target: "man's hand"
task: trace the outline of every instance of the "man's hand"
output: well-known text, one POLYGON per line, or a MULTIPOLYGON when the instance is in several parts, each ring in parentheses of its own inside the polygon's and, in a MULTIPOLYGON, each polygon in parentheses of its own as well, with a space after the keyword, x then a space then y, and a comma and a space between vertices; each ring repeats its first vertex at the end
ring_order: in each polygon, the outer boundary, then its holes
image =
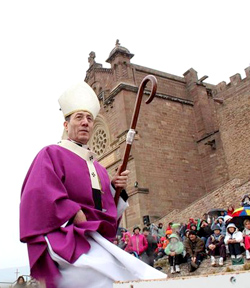
POLYGON ((197 261, 196 260, 196 257, 192 257, 191 260, 193 262, 197 261))
POLYGON ((129 170, 126 170, 121 173, 121 176, 120 174, 119 176, 121 167, 120 165, 116 173, 111 181, 111 182, 115 187, 116 188, 121 187, 119 188, 125 189, 127 186, 128 176, 130 172, 129 170))
POLYGON ((86 217, 82 210, 79 210, 75 216, 73 221, 74 225, 75 223, 76 225, 81 223, 87 221, 86 217))

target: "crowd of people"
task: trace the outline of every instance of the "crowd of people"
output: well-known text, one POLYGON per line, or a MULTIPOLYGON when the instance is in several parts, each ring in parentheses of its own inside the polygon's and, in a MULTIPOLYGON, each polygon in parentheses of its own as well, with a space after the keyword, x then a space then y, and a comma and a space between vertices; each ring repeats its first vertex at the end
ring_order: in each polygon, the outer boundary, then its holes
POLYGON ((37 281, 32 277, 27 281, 26 282, 24 276, 19 276, 16 281, 15 286, 14 284, 14 288, 37 288, 41 287, 40 283, 37 281))
MULTIPOLYGON (((212 266, 223 266, 227 258, 231 258, 232 264, 244 264, 243 254, 247 260, 250 260, 250 216, 242 218, 241 224, 234 221, 233 213, 235 209, 232 204, 227 210, 222 209, 216 217, 211 217, 206 213, 199 219, 190 218, 186 223, 178 223, 170 222, 164 230, 163 223, 159 223, 158 226, 153 223, 149 223, 142 229, 138 226, 134 227, 132 233, 123 228, 114 243, 124 250, 145 262, 153 267, 158 260, 163 257, 167 257, 170 265, 170 273, 180 273, 180 263, 187 263, 189 273, 198 269, 203 259, 209 257, 212 266)), ((241 204, 242 207, 250 206, 250 195, 244 195, 241 204)))

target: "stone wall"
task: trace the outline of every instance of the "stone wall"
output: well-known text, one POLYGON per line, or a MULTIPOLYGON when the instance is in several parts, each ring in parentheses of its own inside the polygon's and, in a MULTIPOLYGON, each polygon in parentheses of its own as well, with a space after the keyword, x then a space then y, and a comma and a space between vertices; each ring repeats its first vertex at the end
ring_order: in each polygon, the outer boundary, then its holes
POLYGON ((222 142, 224 147, 225 157, 228 168, 229 178, 249 178, 250 174, 250 163, 249 159, 250 153, 250 67, 245 69, 246 73, 246 78, 242 79, 238 73, 230 78, 230 83, 222 82, 216 86, 215 97, 224 102, 217 105, 217 112, 222 142))
POLYGON ((131 152, 128 167, 131 172, 127 190, 130 197, 130 206, 126 213, 122 223, 125 227, 130 228, 136 224, 142 224, 142 217, 148 214, 152 222, 172 211, 168 218, 171 222, 176 217, 202 216, 200 212, 218 205, 227 205, 226 199, 235 199, 234 191, 238 180, 232 179, 250 179, 250 164, 249 160, 250 150, 250 68, 246 69, 246 78, 242 80, 238 74, 230 78, 230 84, 223 82, 216 86, 204 82, 206 76, 199 79, 198 74, 192 67, 181 77, 131 63, 130 60, 133 56, 126 47, 121 47, 118 41, 115 48, 111 52, 107 61, 112 68, 104 68, 92 59, 85 80, 93 87, 100 101, 101 107, 100 116, 91 140, 92 147, 98 144, 99 158, 100 163, 107 168, 111 176, 115 171, 124 155, 126 134, 129 129, 139 85, 146 75, 151 74, 157 78, 158 84, 157 94, 153 102, 148 105, 144 103, 149 94, 150 84, 146 90, 143 98, 136 130, 137 134, 131 152), (189 209, 182 215, 183 208, 195 202, 200 204, 189 209), (209 194, 217 196, 211 200, 209 194))
POLYGON ((164 223, 164 228, 170 222, 180 222, 187 223, 189 218, 201 218, 203 214, 208 212, 210 209, 219 208, 223 208, 227 210, 229 205, 234 205, 235 209, 240 207, 241 202, 243 194, 249 194, 250 190, 250 180, 244 182, 240 179, 233 179, 211 193, 205 195, 188 206, 178 210, 174 210, 170 213, 166 215, 156 223, 160 222, 164 223))

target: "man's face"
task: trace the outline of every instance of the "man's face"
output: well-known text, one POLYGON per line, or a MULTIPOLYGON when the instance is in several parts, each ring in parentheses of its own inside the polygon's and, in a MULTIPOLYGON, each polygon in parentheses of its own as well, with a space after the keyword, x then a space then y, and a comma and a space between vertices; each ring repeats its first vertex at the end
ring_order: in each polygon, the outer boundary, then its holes
POLYGON ((83 111, 79 111, 72 114, 69 122, 67 121, 64 122, 64 126, 67 132, 70 139, 77 142, 86 145, 89 140, 91 136, 93 129, 94 121, 92 115, 88 112, 83 111))
POLYGON ((192 242, 196 239, 196 235, 191 234, 190 233, 189 238, 192 242))

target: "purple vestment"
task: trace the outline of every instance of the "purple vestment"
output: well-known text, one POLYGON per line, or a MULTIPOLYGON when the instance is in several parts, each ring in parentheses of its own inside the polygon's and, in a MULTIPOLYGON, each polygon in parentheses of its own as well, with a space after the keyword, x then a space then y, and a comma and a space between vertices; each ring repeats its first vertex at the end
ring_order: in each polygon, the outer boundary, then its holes
POLYGON ((97 231, 106 239, 111 240, 115 237, 117 228, 117 210, 110 189, 110 181, 106 169, 102 167, 99 163, 95 161, 94 165, 100 181, 102 190, 102 206, 105 212, 95 209, 92 191, 91 181, 86 161, 74 153, 58 145, 52 145, 44 148, 40 151, 34 160, 28 172, 23 185, 22 190, 20 209, 20 235, 21 241, 28 244, 28 249, 31 272, 31 275, 37 279, 45 279, 47 288, 52 288, 56 287, 55 280, 60 274, 56 264, 52 260, 49 255, 47 249, 47 244, 44 236, 47 236, 54 251, 60 256, 70 263, 74 263, 81 254, 88 252, 90 246, 85 237, 86 231, 97 231), (72 224, 65 227, 60 227, 72 218, 81 208, 87 217, 87 221, 76 226, 72 224))

